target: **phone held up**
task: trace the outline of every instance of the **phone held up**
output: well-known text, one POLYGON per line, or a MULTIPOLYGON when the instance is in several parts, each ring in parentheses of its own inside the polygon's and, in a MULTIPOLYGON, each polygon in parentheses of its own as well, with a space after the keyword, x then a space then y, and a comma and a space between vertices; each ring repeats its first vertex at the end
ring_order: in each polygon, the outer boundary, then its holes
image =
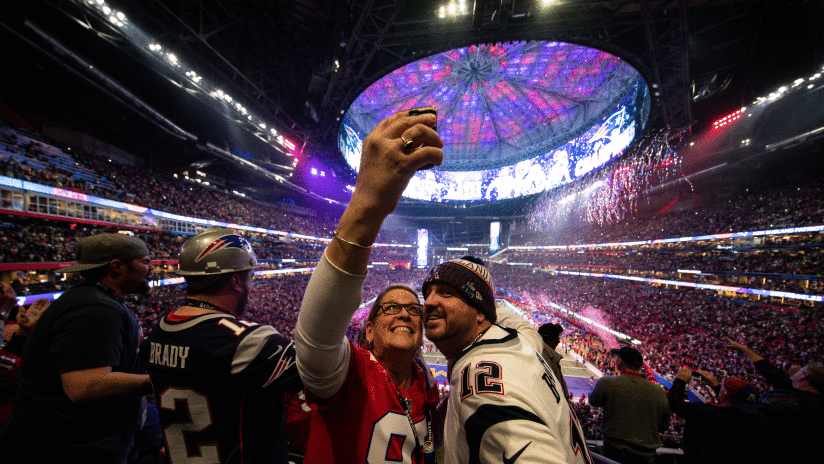
MULTIPOLYGON (((424 107, 422 108, 417 108, 409 110, 408 115, 410 116, 414 116, 426 114, 433 114, 436 118, 436 123, 433 127, 434 130, 437 131, 437 108, 433 107, 424 107)), ((417 169, 420 170, 425 170, 434 167, 434 164, 427 164, 417 169)))

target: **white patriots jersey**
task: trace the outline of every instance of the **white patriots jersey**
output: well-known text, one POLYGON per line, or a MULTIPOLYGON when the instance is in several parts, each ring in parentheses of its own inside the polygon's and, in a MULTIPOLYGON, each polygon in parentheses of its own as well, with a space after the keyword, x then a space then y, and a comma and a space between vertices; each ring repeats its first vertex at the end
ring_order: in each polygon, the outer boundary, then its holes
POLYGON ((586 448, 583 433, 558 381, 550 368, 536 350, 515 330, 492 325, 481 339, 466 349, 451 363, 449 376, 451 388, 444 433, 445 463, 450 464, 502 463, 507 464, 548 463, 573 463, 590 464, 592 460, 586 448))

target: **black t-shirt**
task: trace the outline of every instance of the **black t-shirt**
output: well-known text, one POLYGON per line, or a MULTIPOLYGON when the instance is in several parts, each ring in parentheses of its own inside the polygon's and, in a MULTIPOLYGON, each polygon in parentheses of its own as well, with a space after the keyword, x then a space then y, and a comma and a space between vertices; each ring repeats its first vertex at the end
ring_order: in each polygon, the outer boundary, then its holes
POLYGON ((37 462, 57 456, 63 462, 83 461, 100 463, 123 462, 132 440, 140 409, 140 398, 114 398, 72 403, 64 393, 60 375, 69 372, 110 366, 113 372, 143 373, 143 366, 137 354, 139 342, 139 328, 135 317, 113 293, 95 285, 79 285, 65 292, 43 313, 28 339, 23 352, 21 372, 11 418, 3 434, 2 441, 17 449, 24 449, 27 462, 37 462))

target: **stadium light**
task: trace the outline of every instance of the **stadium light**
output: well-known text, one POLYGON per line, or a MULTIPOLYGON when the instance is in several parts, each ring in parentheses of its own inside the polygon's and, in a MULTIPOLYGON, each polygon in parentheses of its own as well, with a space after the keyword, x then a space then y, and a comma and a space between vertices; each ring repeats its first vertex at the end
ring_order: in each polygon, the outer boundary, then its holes
POLYGON ((448 4, 442 5, 438 8, 438 17, 442 19, 449 17, 456 18, 459 16, 463 16, 468 14, 468 10, 466 0, 460 0, 456 1, 452 0, 448 4))
MULTIPOLYGON (((124 13, 113 8, 107 4, 105 0, 86 0, 83 4, 90 10, 101 16, 114 25, 121 29, 123 37, 139 48, 150 51, 152 57, 159 58, 178 73, 185 76, 207 94, 224 102, 232 103, 237 99, 206 82, 193 70, 188 68, 183 64, 185 60, 180 58, 175 54, 169 51, 164 51, 162 46, 155 41, 140 29, 131 24, 127 24, 127 18, 124 13)), ((255 134, 271 145, 279 144, 288 150, 283 152, 289 156, 296 156, 293 152, 298 146, 294 142, 288 141, 289 145, 285 145, 283 139, 273 132, 271 136, 255 134)), ((263 118, 250 114, 249 110, 238 103, 229 107, 244 116, 249 123, 257 127, 271 125, 263 123, 263 118)))
POLYGON ((713 122, 713 129, 718 129, 727 125, 739 119, 746 110, 746 107, 742 107, 742 108, 734 112, 729 114, 724 117, 713 122))

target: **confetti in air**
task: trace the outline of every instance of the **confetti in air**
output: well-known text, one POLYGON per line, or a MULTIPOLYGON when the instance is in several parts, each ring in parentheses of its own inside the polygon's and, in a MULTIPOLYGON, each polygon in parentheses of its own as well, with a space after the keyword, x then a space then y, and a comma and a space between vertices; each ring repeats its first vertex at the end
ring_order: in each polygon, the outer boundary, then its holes
POLYGON ((665 129, 650 132, 638 143, 631 148, 620 158, 608 166, 577 182, 547 192, 538 199, 529 215, 529 225, 534 230, 557 230, 584 223, 602 226, 620 221, 634 213, 639 201, 650 186, 660 182, 680 175, 681 156, 675 151, 684 140, 684 134, 665 129))
POLYGON ((608 330, 609 323, 603 311, 591 306, 586 306, 582 312, 582 315, 597 323, 591 326, 605 345, 611 349, 614 348, 620 348, 617 337, 608 330))

